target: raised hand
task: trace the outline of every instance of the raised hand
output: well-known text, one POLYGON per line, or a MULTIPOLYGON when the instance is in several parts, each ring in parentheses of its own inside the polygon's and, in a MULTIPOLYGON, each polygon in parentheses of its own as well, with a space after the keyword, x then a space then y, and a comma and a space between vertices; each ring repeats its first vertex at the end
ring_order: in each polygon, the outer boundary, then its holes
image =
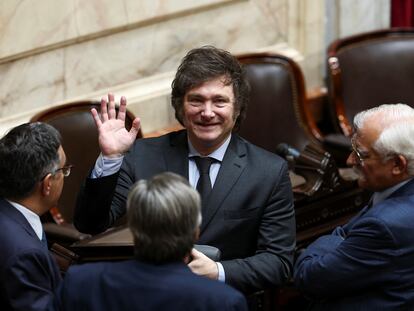
POLYGON ((138 117, 134 119, 130 132, 125 127, 126 105, 126 98, 123 96, 121 97, 118 115, 116 115, 114 95, 110 93, 108 93, 108 103, 105 98, 101 98, 101 114, 100 116, 95 108, 90 109, 99 133, 99 144, 102 154, 107 157, 118 157, 127 152, 134 142, 138 133, 140 126, 140 120, 138 117))

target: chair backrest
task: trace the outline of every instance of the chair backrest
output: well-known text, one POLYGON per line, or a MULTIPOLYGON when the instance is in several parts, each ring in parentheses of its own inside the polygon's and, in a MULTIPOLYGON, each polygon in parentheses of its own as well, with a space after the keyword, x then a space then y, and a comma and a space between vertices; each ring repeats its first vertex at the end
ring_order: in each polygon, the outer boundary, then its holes
POLYGON ((352 131, 353 116, 360 111, 384 104, 403 102, 414 107, 414 93, 413 89, 414 73, 414 28, 401 29, 395 28, 361 34, 337 40, 328 47, 328 67, 329 89, 333 122, 338 131, 350 137, 352 131))
MULTIPOLYGON (((68 164, 74 164, 70 177, 66 178, 61 197, 57 207, 50 210, 50 213, 56 223, 72 223, 73 217, 73 213, 76 202, 76 198, 81 184, 85 179, 89 173, 100 151, 98 143, 98 132, 90 111, 92 107, 100 111, 100 102, 94 101, 80 101, 50 108, 37 114, 31 118, 31 122, 41 121, 52 125, 59 131, 62 137, 62 144, 66 154, 68 164)), ((126 118, 126 128, 130 128, 134 119, 134 115, 129 111, 127 111, 126 118)), ((141 132, 137 135, 142 138, 141 132)))
POLYGON ((321 135, 309 110, 306 105, 305 83, 301 69, 293 60, 283 55, 264 53, 257 53, 238 56, 238 60, 243 64, 250 87, 250 100, 247 110, 246 118, 241 125, 240 135, 255 144, 274 153, 278 144, 285 143, 301 151, 308 142, 318 140, 321 135))

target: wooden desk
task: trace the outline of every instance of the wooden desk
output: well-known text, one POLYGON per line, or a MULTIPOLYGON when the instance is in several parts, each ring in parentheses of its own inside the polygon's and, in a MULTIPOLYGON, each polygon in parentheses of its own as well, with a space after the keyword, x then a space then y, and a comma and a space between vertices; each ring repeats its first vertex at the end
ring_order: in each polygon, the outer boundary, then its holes
POLYGON ((133 239, 132 234, 126 226, 119 226, 121 227, 112 228, 102 233, 81 241, 75 243, 70 246, 70 249, 76 253, 79 257, 80 262, 98 261, 117 260, 122 260, 132 258, 134 253, 133 246, 133 239))
MULTIPOLYGON (((297 233, 297 250, 305 247, 319 236, 330 232, 337 226, 345 223, 357 212, 365 205, 369 198, 369 194, 358 188, 353 187, 318 198, 309 198, 295 195, 295 206, 297 233)), ((121 260, 133 257, 133 240, 132 235, 128 228, 124 226, 112 228, 105 232, 75 243, 70 246, 70 249, 80 257, 80 262, 98 261, 107 260, 121 260)))

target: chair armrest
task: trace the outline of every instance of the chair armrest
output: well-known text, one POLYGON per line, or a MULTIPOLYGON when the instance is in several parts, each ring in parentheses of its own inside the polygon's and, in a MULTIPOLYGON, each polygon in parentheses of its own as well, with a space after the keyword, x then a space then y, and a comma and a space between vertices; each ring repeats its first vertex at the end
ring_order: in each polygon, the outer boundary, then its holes
POLYGON ((199 245, 195 244, 194 247, 196 250, 202 253, 212 260, 215 261, 219 261, 221 258, 221 251, 217 248, 212 246, 206 245, 199 245))
POLYGON ((56 243, 54 243, 51 248, 50 251, 57 263, 61 273, 64 275, 70 266, 71 265, 77 263, 79 256, 73 252, 66 248, 56 243))

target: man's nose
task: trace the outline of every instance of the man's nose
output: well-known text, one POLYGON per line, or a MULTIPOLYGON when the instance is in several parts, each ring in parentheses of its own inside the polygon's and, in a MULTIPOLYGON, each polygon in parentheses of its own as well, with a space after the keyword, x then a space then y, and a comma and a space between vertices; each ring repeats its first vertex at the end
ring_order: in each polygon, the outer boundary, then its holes
POLYGON ((214 112, 212 103, 209 101, 204 104, 203 109, 201 113, 202 116, 208 118, 214 117, 214 112))
POLYGON ((351 152, 348 157, 346 161, 346 164, 350 167, 355 166, 357 165, 356 154, 355 156, 354 152, 351 152))

